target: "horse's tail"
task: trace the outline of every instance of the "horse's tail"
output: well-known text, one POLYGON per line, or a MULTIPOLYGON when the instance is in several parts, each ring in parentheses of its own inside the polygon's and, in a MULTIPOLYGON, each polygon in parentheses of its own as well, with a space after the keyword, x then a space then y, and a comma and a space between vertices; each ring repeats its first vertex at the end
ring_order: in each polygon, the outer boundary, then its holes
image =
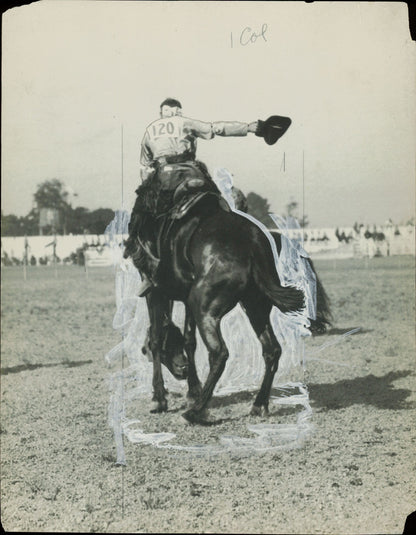
POLYGON ((265 249, 256 251, 252 259, 252 271, 254 280, 257 286, 265 296, 269 298, 282 312, 297 312, 302 310, 305 305, 305 297, 303 291, 292 286, 282 286, 277 272, 275 267, 275 263, 269 246, 270 253, 265 253, 265 249))
POLYGON ((311 330, 313 334, 321 334, 325 332, 328 326, 332 325, 332 319, 333 319, 330 300, 317 274, 312 261, 309 257, 308 259, 309 264, 315 275, 316 281, 316 319, 311 320, 311 330))

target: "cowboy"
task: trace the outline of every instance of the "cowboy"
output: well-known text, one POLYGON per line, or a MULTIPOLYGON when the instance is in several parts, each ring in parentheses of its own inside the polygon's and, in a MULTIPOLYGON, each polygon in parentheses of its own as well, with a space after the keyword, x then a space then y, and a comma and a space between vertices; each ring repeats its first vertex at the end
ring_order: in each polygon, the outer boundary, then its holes
POLYGON ((146 130, 142 143, 141 160, 142 168, 141 173, 142 179, 147 177, 153 170, 154 163, 158 162, 163 165, 195 161, 197 138, 209 140, 216 136, 246 136, 248 132, 256 133, 258 120, 249 124, 240 122, 219 122, 209 123, 191 119, 182 116, 182 106, 178 100, 168 98, 160 105, 160 118, 149 125, 146 130))
MULTIPOLYGON (((181 104, 177 99, 169 98, 160 103, 160 118, 151 123, 146 129, 141 146, 141 154, 140 158, 142 183, 136 191, 137 195, 136 203, 133 209, 129 227, 129 237, 125 243, 124 258, 132 256, 138 269, 143 272, 140 268, 146 255, 142 248, 137 249, 135 238, 139 231, 146 228, 145 219, 145 213, 165 213, 171 207, 175 188, 188 179, 199 179, 206 184, 212 183, 212 189, 217 189, 204 164, 196 159, 197 138, 209 140, 217 136, 229 136, 240 137, 252 133, 264 138, 266 142, 270 144, 267 135, 276 136, 275 131, 271 132, 268 123, 260 120, 248 123, 230 121, 226 122, 205 122, 183 117, 181 104)), ((144 295, 154 285, 145 275, 139 295, 144 295)))

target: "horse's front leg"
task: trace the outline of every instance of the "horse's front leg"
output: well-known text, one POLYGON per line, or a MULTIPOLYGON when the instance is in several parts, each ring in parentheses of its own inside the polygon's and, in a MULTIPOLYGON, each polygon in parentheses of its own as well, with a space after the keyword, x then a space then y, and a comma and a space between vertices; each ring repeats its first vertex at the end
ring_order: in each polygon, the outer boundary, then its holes
POLYGON ((166 396, 167 392, 164 386, 163 376, 162 374, 160 356, 159 358, 157 350, 153 349, 153 378, 152 382, 153 388, 152 407, 150 411, 151 413, 155 413, 166 412, 168 407, 166 396))
POLYGON ((188 306, 186 306, 186 310, 184 330, 184 346, 188 359, 188 390, 187 397, 190 402, 195 402, 200 396, 202 389, 200 381, 198 377, 195 363, 196 341, 196 324, 193 316, 188 306))
POLYGON ((153 359, 153 378, 152 382, 153 388, 153 406, 150 412, 154 413, 165 412, 168 406, 166 396, 167 392, 164 386, 164 382, 162 372, 161 354, 162 350, 163 317, 167 304, 166 300, 155 288, 146 296, 150 321, 149 337, 150 335, 150 347, 153 359))

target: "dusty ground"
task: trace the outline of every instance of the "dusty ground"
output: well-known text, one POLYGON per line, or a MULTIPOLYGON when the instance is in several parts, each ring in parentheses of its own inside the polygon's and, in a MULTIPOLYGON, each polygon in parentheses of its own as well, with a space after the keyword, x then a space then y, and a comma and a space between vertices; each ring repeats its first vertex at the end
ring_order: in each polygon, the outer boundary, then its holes
MULTIPOLYGON (((95 268, 87 276, 81 267, 59 268, 57 279, 51 268, 31 268, 25 282, 21 268, 2 269, 1 454, 1 521, 6 531, 216 533, 402 533, 406 516, 416 508, 414 473, 415 458, 415 420, 414 257, 314 262, 333 304, 334 328, 330 333, 307 341, 307 349, 320 346, 352 328, 361 326, 361 331, 319 353, 317 357, 349 366, 310 361, 306 377, 312 404, 315 433, 302 449, 241 457, 228 455, 212 458, 195 458, 125 441, 127 467, 116 465, 115 442, 107 421, 108 374, 103 356, 120 340, 111 325, 115 310, 113 273, 111 268, 95 268)), ((173 399, 171 411, 161 416, 148 415, 148 399, 137 402, 137 417, 155 430, 185 433, 202 442, 212 440, 249 421, 250 393, 239 393, 218 402, 215 412, 233 416, 228 422, 212 428, 188 428, 181 417, 182 398, 173 399)), ((269 421, 278 423, 285 414, 275 406, 269 421)))

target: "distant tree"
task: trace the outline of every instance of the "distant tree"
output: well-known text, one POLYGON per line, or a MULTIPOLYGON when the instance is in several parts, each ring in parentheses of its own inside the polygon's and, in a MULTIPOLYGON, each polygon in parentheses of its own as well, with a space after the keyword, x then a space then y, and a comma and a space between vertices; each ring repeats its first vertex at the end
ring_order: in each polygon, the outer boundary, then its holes
MULTIPOLYGON (((64 224, 58 228, 54 228, 50 225, 43 227, 43 234, 52 234, 53 232, 66 231, 63 233, 80 234, 88 233, 100 235, 104 233, 108 225, 114 218, 115 213, 112 209, 106 208, 101 208, 91 211, 84 207, 77 207, 74 209, 69 205, 65 210, 65 217, 64 224)), ((20 217, 13 214, 7 215, 1 214, 1 232, 2 236, 26 236, 38 235, 39 231, 39 212, 38 208, 34 208, 26 216, 20 217)))
POLYGON ((23 228, 23 234, 28 236, 37 235, 39 231, 39 212, 37 208, 33 208, 27 215, 22 218, 23 228))
POLYGON ((286 206, 286 215, 290 217, 296 217, 297 219, 297 215, 298 203, 292 199, 286 206))
POLYGON ((1 214, 1 232, 2 236, 13 236, 36 235, 38 232, 38 223, 39 219, 37 214, 36 216, 36 210, 32 210, 27 216, 19 217, 13 214, 5 215, 1 214))
POLYGON ((48 224, 44 222, 39 223, 43 233, 48 234, 54 232, 59 232, 66 233, 66 226, 68 214, 71 210, 68 200, 69 193, 63 181, 56 179, 47 180, 38 185, 38 187, 34 195, 34 199, 36 203, 40 216, 47 210, 52 211, 52 217, 53 223, 48 220, 48 224))
POLYGON ((91 212, 88 217, 88 227, 89 233, 94 234, 104 234, 105 230, 108 225, 114 218, 115 214, 112 209, 104 208, 100 208, 91 212))
POLYGON ((274 224, 273 223, 269 215, 270 211, 270 205, 268 200, 253 192, 250 192, 247 196, 248 213, 264 224, 267 228, 274 224))
POLYGON ((308 216, 305 214, 300 217, 298 215, 298 210, 299 206, 298 202, 292 199, 291 199, 287 205, 286 206, 286 217, 291 217, 297 219, 301 228, 306 228, 309 224, 308 216))
POLYGON ((9 215, 3 215, 3 212, 1 215, 1 232, 3 236, 17 236, 21 235, 20 221, 19 217, 13 214, 9 215))
POLYGON ((49 208, 60 209, 69 206, 67 201, 68 197, 68 192, 63 182, 57 179, 53 179, 51 180, 47 180, 40 184, 39 184, 34 196, 34 198, 38 208, 49 208))
POLYGON ((67 232, 73 234, 83 234, 84 232, 90 234, 95 234, 99 235, 104 233, 107 226, 114 218, 114 210, 106 208, 101 208, 91 211, 84 207, 77 207, 74 209, 70 209, 67 213, 67 219, 66 224, 67 232))
POLYGON ((83 234, 88 227, 89 223, 89 215, 90 213, 88 209, 84 207, 77 207, 74 209, 69 210, 67 214, 66 227, 67 232, 73 234, 83 234))

